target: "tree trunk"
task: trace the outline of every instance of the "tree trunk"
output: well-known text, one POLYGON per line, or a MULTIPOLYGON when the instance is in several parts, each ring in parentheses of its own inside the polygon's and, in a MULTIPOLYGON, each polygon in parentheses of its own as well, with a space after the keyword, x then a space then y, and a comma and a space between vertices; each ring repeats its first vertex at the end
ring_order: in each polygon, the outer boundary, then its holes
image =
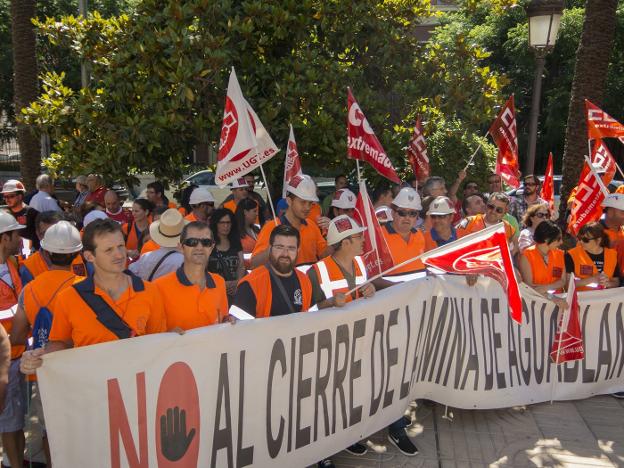
POLYGON ((572 189, 577 184, 583 162, 584 155, 588 153, 586 120, 584 98, 600 106, 602 101, 606 82, 608 67, 613 45, 616 23, 616 16, 617 0, 586 0, 585 16, 581 40, 577 49, 575 69, 566 131, 565 146, 563 160, 563 180, 560 210, 560 219, 564 220, 564 216, 568 196, 572 189))
POLYGON ((22 180, 28 190, 34 189, 36 177, 40 174, 41 157, 40 150, 40 139, 30 127, 19 122, 19 118, 22 109, 38 98, 38 84, 36 50, 36 35, 34 27, 31 21, 36 15, 36 0, 11 0, 12 43, 14 76, 14 100, 16 115, 18 119, 17 131, 21 158, 20 167, 22 180))

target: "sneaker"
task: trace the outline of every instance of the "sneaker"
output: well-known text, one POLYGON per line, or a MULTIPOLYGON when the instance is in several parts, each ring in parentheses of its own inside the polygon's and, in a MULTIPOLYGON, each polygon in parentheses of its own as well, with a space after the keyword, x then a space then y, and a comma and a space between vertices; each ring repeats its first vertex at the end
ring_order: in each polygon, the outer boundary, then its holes
POLYGON ((621 392, 616 392, 611 395, 614 397, 620 399, 624 399, 624 391, 619 391, 621 392))
POLYGON ((411 441, 406 434, 405 431, 402 431, 398 433, 388 433, 388 440, 402 453, 407 456, 416 456, 419 452, 417 448, 411 441))
POLYGON ((335 466, 331 459, 327 458, 322 460, 317 464, 318 468, 335 468, 335 466))
POLYGON ((356 456, 361 456, 367 453, 368 449, 367 446, 361 443, 356 443, 346 448, 345 450, 349 453, 356 456))

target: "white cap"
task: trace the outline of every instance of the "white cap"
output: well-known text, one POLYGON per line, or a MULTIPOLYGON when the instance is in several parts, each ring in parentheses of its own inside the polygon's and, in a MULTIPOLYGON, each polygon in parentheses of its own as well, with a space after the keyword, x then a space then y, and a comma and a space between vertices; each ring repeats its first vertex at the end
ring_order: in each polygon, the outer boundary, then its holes
POLYGON ((385 223, 389 222, 393 220, 392 214, 392 210, 388 207, 384 205, 376 209, 375 213, 379 223, 385 223))
POLYGON ((316 185, 310 176, 303 174, 299 174, 292 177, 288 183, 287 188, 287 192, 291 193, 296 196, 306 201, 318 202, 319 200, 316 194, 316 185))
POLYGON ((437 196, 430 205, 426 215, 447 215, 455 213, 455 209, 453 205, 451 200, 447 197, 443 196, 437 196))
POLYGON ((602 205, 603 208, 613 208, 618 209, 624 211, 624 194, 620 193, 610 193, 603 202, 602 205))
POLYGON ((12 179, 4 183, 1 193, 11 193, 21 191, 21 192, 25 192, 25 188, 22 182, 21 181, 12 179))
POLYGON ((340 215, 331 220, 328 228, 327 239, 327 244, 332 245, 338 244, 342 240, 352 235, 360 233, 366 230, 366 228, 362 227, 353 219, 347 215, 340 215))
POLYGON ((231 183, 230 188, 231 189, 244 188, 248 188, 249 186, 248 182, 246 181, 244 177, 239 177, 231 183))
POLYGON ((346 189, 341 189, 335 192, 332 202, 330 206, 342 209, 354 209, 356 205, 356 197, 354 193, 348 189, 344 188, 346 189))
POLYGON ((64 220, 62 220, 47 229, 41 242, 41 247, 48 252, 65 254, 63 253, 74 253, 80 251, 83 247, 79 231, 69 222, 64 220))
POLYGON ((189 203, 191 205, 197 205, 201 203, 208 202, 216 202, 211 192, 207 188, 199 187, 194 189, 190 196, 189 203))
POLYGON ((18 223, 16 219, 10 214, 0 210, 0 233, 3 233, 21 229, 24 229, 26 226, 18 223))
POLYGON ((422 208, 420 197, 417 191, 410 187, 403 187, 394 199, 392 204, 398 208, 410 209, 415 210, 421 210, 422 208))
POLYGON ((102 211, 97 209, 95 209, 87 213, 83 219, 83 227, 85 227, 92 222, 98 219, 107 219, 108 217, 105 212, 102 211))

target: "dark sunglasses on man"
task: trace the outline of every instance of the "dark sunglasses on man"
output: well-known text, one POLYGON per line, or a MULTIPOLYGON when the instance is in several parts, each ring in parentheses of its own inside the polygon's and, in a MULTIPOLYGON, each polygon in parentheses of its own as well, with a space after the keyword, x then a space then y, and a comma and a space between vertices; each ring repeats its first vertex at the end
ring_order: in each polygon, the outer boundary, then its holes
POLYGON ((492 210, 499 214, 503 214, 505 211, 505 209, 500 207, 495 206, 494 204, 489 203, 486 205, 489 210, 492 210))
POLYGON ((196 247, 200 242, 202 246, 207 248, 211 247, 214 243, 213 239, 207 238, 187 238, 181 243, 185 246, 190 247, 196 247))

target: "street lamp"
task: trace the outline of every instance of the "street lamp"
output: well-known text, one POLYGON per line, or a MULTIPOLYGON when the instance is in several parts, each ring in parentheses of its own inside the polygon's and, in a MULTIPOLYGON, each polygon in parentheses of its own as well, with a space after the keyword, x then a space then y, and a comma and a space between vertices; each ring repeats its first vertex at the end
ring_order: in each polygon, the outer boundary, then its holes
POLYGON ((559 28, 563 10, 563 0, 532 0, 526 8, 529 21, 529 45, 534 49, 536 57, 536 71, 534 83, 530 119, 528 154, 525 166, 525 175, 533 174, 534 169, 538 123, 541 95, 542 77, 544 69, 546 56, 554 47, 559 28))

